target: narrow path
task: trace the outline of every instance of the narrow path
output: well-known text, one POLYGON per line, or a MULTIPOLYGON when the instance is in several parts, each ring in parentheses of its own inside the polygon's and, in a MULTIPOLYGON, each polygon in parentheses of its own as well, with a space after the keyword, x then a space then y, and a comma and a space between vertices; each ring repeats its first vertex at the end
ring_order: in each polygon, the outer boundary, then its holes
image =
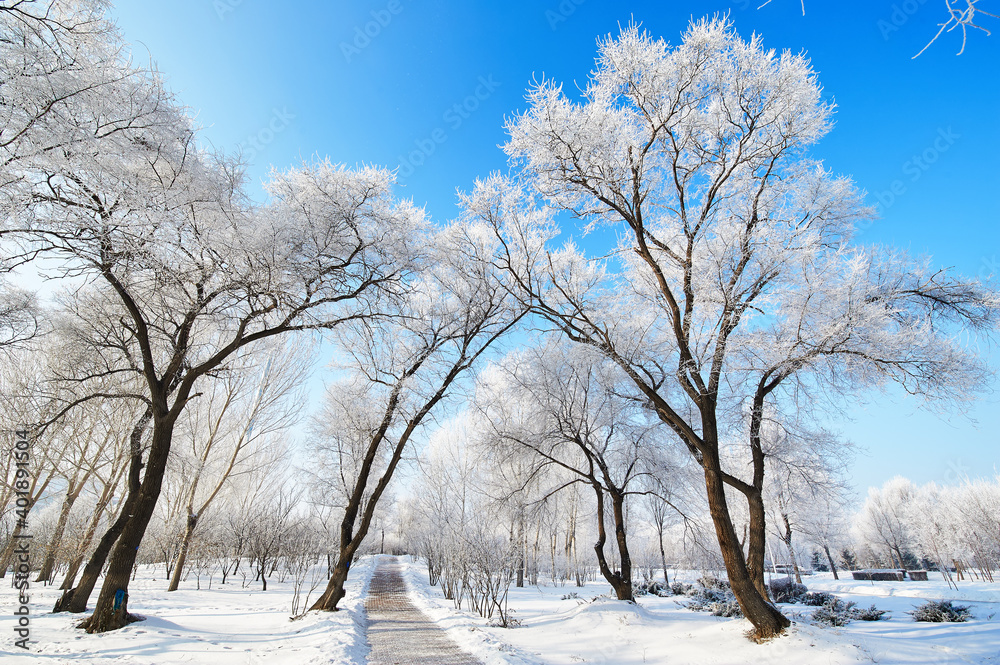
POLYGON ((369 622, 367 636, 371 649, 368 661, 370 665, 481 665, 480 661, 461 650, 453 640, 425 614, 414 605, 408 597, 406 584, 400 573, 400 566, 396 559, 386 559, 380 561, 373 574, 365 604, 369 622))

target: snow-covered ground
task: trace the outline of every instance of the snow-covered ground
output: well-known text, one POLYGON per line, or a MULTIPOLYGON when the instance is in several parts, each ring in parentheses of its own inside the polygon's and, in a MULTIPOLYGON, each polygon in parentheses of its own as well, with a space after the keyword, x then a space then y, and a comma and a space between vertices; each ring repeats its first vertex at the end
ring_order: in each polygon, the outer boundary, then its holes
MULTIPOLYGON (((27 653, 13 646, 13 626, 14 592, 9 583, 0 588, 0 661, 5 665, 31 665, 84 664, 157 665, 203 663, 214 665, 296 665, 314 663, 361 665, 367 660, 363 603, 375 561, 369 556, 353 567, 341 613, 313 613, 291 622, 292 581, 268 580, 268 591, 261 593, 259 582, 242 589, 240 578, 223 586, 214 581, 212 589, 195 590, 193 577, 176 592, 167 593, 162 566, 141 569, 137 580, 130 585, 130 612, 148 617, 121 630, 94 636, 73 627, 84 615, 49 614, 59 592, 55 586, 32 585, 31 650, 27 653)), ((313 601, 322 590, 322 586, 312 593, 313 601)))
MULTIPOLYGON (((827 628, 811 625, 809 618, 814 608, 798 605, 781 605, 794 623, 788 636, 757 646, 744 636, 750 625, 744 620, 719 618, 682 608, 684 597, 668 598, 645 596, 634 606, 598 596, 609 593, 609 585, 592 583, 583 588, 542 586, 511 590, 510 603, 522 625, 512 629, 495 628, 471 613, 456 611, 437 589, 428 586, 424 567, 418 562, 407 565, 406 576, 422 607, 443 625, 454 639, 490 665, 605 663, 619 665, 654 663, 713 665, 719 664, 830 665, 869 663, 918 665, 937 664, 1000 663, 1000 585, 960 583, 960 591, 949 593, 944 582, 872 582, 834 581, 831 574, 812 575, 805 580, 811 591, 833 591, 845 600, 892 611, 890 619, 877 622, 855 621, 842 628, 827 628), (914 622, 907 613, 923 599, 952 599, 971 604, 975 618, 967 623, 935 624, 914 622), (575 592, 580 598, 561 599, 575 592)), ((691 573, 686 581, 693 581, 697 574, 691 573)))
MULTIPOLYGON (((874 623, 855 621, 843 628, 823 628, 809 624, 813 608, 797 605, 781 606, 795 623, 788 636, 759 646, 744 638, 749 622, 715 617, 683 608, 684 598, 643 597, 633 606, 603 596, 611 589, 604 584, 512 588, 510 605, 523 625, 513 629, 496 628, 467 611, 456 611, 427 580, 423 563, 405 558, 405 575, 417 603, 461 645, 490 665, 605 663, 621 665, 652 663, 714 665, 718 664, 831 665, 870 663, 918 665, 1000 664, 1000 584, 960 583, 959 592, 949 591, 944 582, 882 582, 834 581, 828 573, 805 578, 810 590, 833 592, 864 607, 873 604, 892 613, 891 619, 874 623), (924 599, 949 599, 972 605, 975 619, 963 624, 916 624, 906 612, 924 599)), ((89 635, 73 627, 80 616, 46 614, 59 593, 54 587, 33 586, 32 650, 28 655, 13 647, 12 626, 13 591, 7 583, 0 590, 0 660, 4 665, 105 663, 134 664, 208 663, 214 665, 327 663, 346 665, 364 664, 367 654, 363 605, 375 558, 365 558, 354 567, 342 613, 311 614, 290 622, 291 582, 269 581, 269 591, 261 592, 257 583, 244 590, 238 582, 195 591, 191 580, 179 592, 167 593, 161 567, 143 570, 132 586, 130 608, 148 619, 111 634, 89 635)), ((692 582, 698 573, 681 574, 681 579, 692 582)))

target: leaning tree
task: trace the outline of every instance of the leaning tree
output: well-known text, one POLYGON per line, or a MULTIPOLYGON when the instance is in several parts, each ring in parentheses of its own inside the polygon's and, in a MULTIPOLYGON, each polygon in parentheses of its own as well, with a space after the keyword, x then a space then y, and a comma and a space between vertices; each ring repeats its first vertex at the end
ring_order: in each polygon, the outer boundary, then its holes
POLYGON ((332 387, 321 417, 323 421, 315 447, 316 457, 322 468, 318 479, 328 502, 336 505, 341 518, 338 532, 337 557, 327 587, 309 609, 333 611, 344 596, 350 567, 372 526, 380 503, 405 453, 485 354, 518 323, 526 312, 509 294, 501 278, 489 260, 490 231, 478 224, 455 223, 427 238, 420 269, 407 283, 407 293, 392 315, 361 327, 352 322, 339 328, 336 335, 344 374, 342 381, 332 387))
POLYGON ((569 99, 558 84, 546 81, 529 90, 528 109, 507 122, 513 179, 492 176, 465 198, 469 210, 495 227, 495 260, 509 275, 510 288, 563 335, 602 352, 629 376, 636 394, 701 466, 710 513, 733 590, 758 639, 777 635, 789 624, 763 589, 763 544, 766 536, 762 496, 766 451, 759 428, 766 404, 778 409, 797 391, 856 391, 898 380, 909 391, 931 396, 963 396, 981 385, 985 375, 974 351, 955 331, 968 326, 993 331, 997 320, 997 296, 975 281, 965 281, 890 252, 851 244, 852 224, 870 213, 848 179, 831 175, 807 152, 830 128, 832 112, 805 57, 765 50, 759 37, 744 42, 724 18, 694 22, 675 48, 632 27, 600 43, 597 66, 580 100, 569 99), (598 258, 589 258, 572 241, 556 247, 558 212, 578 217, 594 235, 589 242, 598 258), (747 551, 734 528, 727 488, 746 499, 752 516, 747 551), (747 442, 742 464, 733 464, 723 454, 725 438, 737 435, 747 442), (618 244, 600 245, 617 234, 618 244))

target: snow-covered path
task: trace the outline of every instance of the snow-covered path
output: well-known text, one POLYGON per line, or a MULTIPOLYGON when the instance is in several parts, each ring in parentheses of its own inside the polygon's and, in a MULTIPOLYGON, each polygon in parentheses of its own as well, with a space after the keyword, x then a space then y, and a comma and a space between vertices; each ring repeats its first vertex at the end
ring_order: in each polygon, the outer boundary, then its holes
POLYGON ((369 621, 367 635, 370 646, 369 665, 480 665, 480 661, 461 650, 453 640, 410 600, 406 584, 402 577, 400 564, 395 558, 381 557, 373 575, 365 605, 369 621))

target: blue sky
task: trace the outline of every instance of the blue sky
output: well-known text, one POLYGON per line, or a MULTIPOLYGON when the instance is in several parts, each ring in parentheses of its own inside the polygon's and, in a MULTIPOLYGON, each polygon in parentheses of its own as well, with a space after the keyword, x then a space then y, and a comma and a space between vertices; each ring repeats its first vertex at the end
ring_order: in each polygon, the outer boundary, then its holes
MULTIPOLYGON (((775 0, 758 10, 758 2, 620 2, 589 0, 483 2, 394 0, 354 2, 265 2, 261 0, 174 0, 168 3, 118 0, 113 12, 137 59, 151 58, 204 128, 204 139, 225 150, 244 149, 255 183, 264 178, 271 165, 282 169, 318 155, 349 164, 371 163, 400 168, 401 191, 442 221, 455 214, 455 188, 469 189, 475 178, 505 167, 503 118, 524 108, 524 89, 542 75, 572 85, 584 82, 593 65, 596 40, 634 19, 650 32, 675 43, 690 19, 728 11, 741 34, 760 33, 769 47, 809 53, 827 98, 837 103, 836 127, 814 152, 835 172, 851 175, 879 206, 880 218, 860 233, 861 241, 892 244, 969 275, 1000 273, 1000 173, 995 162, 1000 152, 1000 80, 994 71, 1000 60, 1000 37, 971 32, 964 55, 956 56, 962 36, 946 33, 918 59, 911 59, 935 33, 943 14, 940 2, 927 0, 807 2, 804 17, 796 0, 775 0)), ((906 398, 875 396, 852 410, 853 422, 842 423, 843 432, 868 452, 854 468, 853 481, 860 490, 901 473, 918 482, 952 482, 961 474, 992 475, 1000 464, 1000 401, 993 395, 963 414, 928 415, 906 398)), ((982 18, 985 26, 1000 30, 1000 19, 982 18)))

